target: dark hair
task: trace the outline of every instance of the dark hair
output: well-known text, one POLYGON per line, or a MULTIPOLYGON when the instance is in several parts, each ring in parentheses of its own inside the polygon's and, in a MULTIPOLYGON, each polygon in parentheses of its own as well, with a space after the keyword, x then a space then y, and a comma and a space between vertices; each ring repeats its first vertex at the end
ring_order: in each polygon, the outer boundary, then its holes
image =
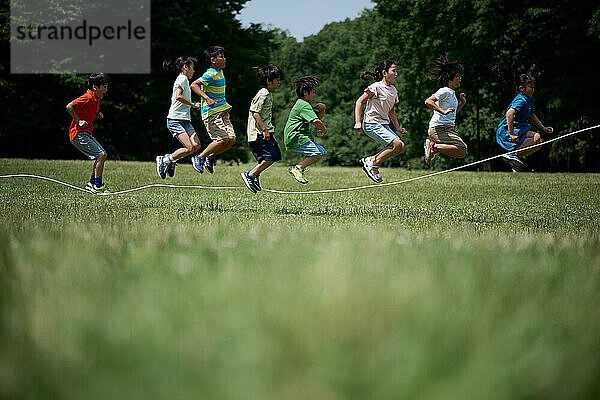
POLYGON ((437 81, 437 82, 440 87, 444 87, 448 85, 448 81, 453 80, 456 75, 464 73, 464 67, 460 61, 456 60, 449 60, 447 55, 443 55, 434 60, 428 71, 430 78, 437 81))
POLYGON ((267 81, 272 81, 277 78, 282 78, 282 73, 281 69, 277 66, 273 64, 269 64, 262 67, 253 67, 262 85, 266 87, 268 83, 267 81))
POLYGON ((197 65, 197 59, 193 57, 186 56, 182 56, 175 60, 169 59, 164 60, 162 66, 164 70, 169 71, 181 72, 184 65, 190 66, 191 65, 197 65))
POLYGON ((392 65, 398 65, 394 60, 387 59, 383 61, 372 71, 374 72, 366 71, 361 74, 361 78, 364 80, 372 79, 380 82, 383 78, 383 73, 384 71, 388 72, 392 65))
POLYGON ((515 72, 514 63, 508 64, 504 62, 497 62, 492 68, 493 72, 496 74, 497 80, 506 86, 514 88, 517 93, 520 91, 520 87, 525 85, 529 83, 535 83, 535 79, 532 75, 528 74, 518 74, 515 72))
POLYGON ((303 76, 295 80, 295 85, 296 91, 298 98, 302 98, 304 96, 304 92, 310 92, 314 88, 316 88, 320 83, 318 76, 303 76))
POLYGON ((211 58, 216 57, 220 54, 225 54, 225 48, 220 46, 210 46, 204 50, 204 55, 206 60, 208 64, 212 64, 211 58))
POLYGON ((92 73, 88 78, 87 88, 91 90, 92 90, 94 86, 98 87, 105 84, 108 84, 110 81, 109 77, 105 74, 101 73, 92 73))

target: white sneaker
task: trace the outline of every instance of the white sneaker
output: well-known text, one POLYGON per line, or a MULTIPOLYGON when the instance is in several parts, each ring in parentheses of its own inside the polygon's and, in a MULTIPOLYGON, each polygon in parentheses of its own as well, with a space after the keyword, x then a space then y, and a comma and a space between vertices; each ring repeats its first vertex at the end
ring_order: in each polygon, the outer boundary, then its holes
POLYGON ((360 159, 361 165, 362 163, 362 168, 365 173, 369 178, 375 182, 379 183, 382 182, 382 178, 378 170, 378 166, 374 166, 373 163, 373 157, 366 157, 360 159))
POLYGON ((518 157, 516 153, 510 153, 502 155, 502 157, 503 161, 507 163, 511 168, 513 172, 521 172, 522 170, 523 165, 523 161, 518 157))

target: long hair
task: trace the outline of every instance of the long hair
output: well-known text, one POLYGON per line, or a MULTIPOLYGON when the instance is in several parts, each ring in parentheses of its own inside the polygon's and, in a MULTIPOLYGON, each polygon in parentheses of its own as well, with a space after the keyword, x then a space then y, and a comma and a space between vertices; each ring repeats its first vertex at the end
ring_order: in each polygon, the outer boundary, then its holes
POLYGON ((182 56, 174 60, 170 59, 164 60, 162 66, 165 71, 181 72, 184 65, 186 65, 189 67, 197 64, 197 59, 193 57, 186 56, 182 56))
POLYGON ((464 71, 464 67, 460 61, 456 60, 449 60, 447 55, 442 55, 433 61, 428 71, 428 73, 431 79, 436 80, 440 87, 444 87, 448 85, 448 81, 452 81, 457 74, 463 75, 464 71))
POLYGON ((365 80, 369 80, 371 79, 377 81, 381 81, 383 78, 383 73, 384 71, 388 72, 392 65, 398 65, 395 61, 390 59, 386 59, 381 62, 372 72, 366 71, 361 74, 361 79, 365 80))
POLYGON ((495 74, 498 81, 508 87, 514 88, 515 92, 518 93, 521 87, 526 85, 529 83, 535 83, 535 78, 531 75, 526 73, 524 74, 516 74, 515 69, 514 62, 509 64, 501 61, 495 64, 492 68, 492 70, 495 74))

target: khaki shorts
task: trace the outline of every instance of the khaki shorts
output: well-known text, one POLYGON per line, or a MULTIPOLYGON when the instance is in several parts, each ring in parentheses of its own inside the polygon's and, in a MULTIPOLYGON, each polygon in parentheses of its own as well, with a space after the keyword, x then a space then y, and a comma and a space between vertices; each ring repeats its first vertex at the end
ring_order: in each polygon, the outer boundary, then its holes
POLYGON ((441 126, 430 127, 428 131, 429 138, 436 143, 452 145, 456 146, 459 149, 467 153, 467 146, 454 130, 454 127, 449 125, 439 125, 441 126))
POLYGON ((224 111, 212 115, 203 120, 205 126, 209 136, 213 140, 221 140, 229 138, 235 138, 235 133, 231 122, 229 116, 229 111, 224 111))

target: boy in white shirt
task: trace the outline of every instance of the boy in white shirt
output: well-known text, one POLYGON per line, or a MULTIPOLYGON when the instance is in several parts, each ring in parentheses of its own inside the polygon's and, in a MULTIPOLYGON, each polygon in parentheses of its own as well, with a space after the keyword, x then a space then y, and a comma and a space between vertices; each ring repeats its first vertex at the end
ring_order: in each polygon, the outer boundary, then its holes
POLYGON ((467 153, 467 146, 455 131, 455 123, 456 115, 466 103, 466 93, 460 93, 460 103, 456 96, 455 91, 461 84, 464 67, 459 61, 449 59, 444 55, 435 60, 433 65, 429 72, 431 78, 437 80, 441 88, 425 100, 425 104, 435 112, 429 123, 428 138, 424 143, 425 163, 429 166, 434 155, 438 152, 454 158, 464 158, 467 153))

